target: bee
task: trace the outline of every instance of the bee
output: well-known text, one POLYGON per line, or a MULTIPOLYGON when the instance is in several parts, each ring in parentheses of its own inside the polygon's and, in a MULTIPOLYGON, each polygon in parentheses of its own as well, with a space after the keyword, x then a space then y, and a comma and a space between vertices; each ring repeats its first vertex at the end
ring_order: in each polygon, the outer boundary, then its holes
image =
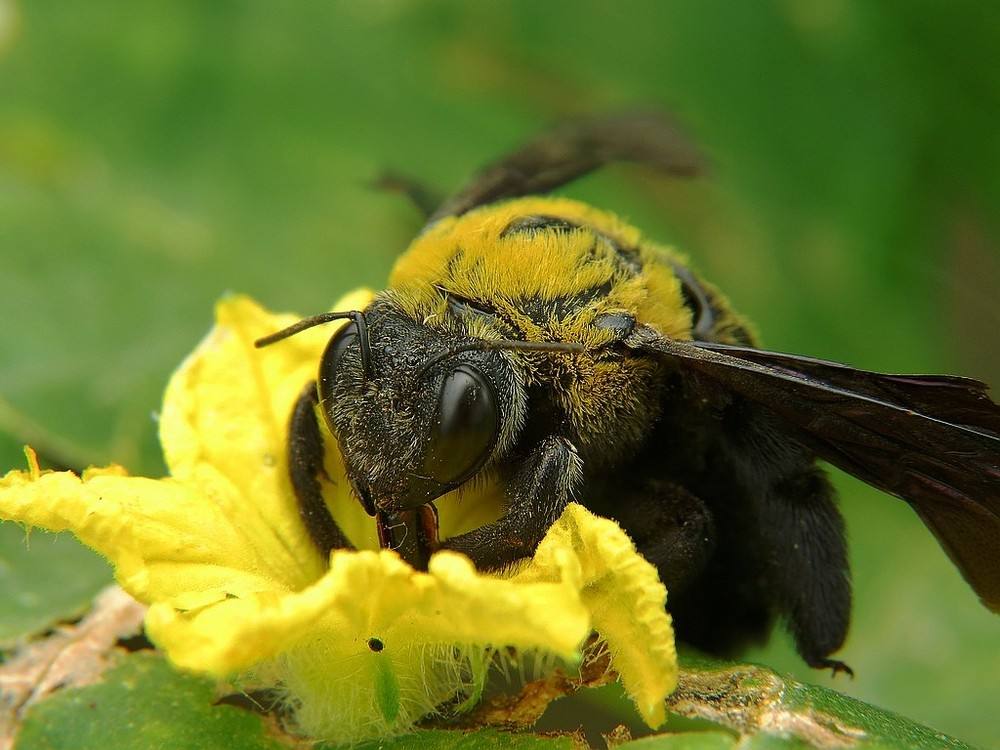
MULTIPOLYGON (((658 116, 630 115, 574 123, 545 134, 487 168, 430 214, 426 225, 395 265, 387 287, 364 309, 316 315, 256 342, 262 347, 329 320, 350 320, 333 335, 291 415, 287 459, 302 518, 321 552, 352 546, 334 520, 321 492, 326 433, 336 443, 354 494, 377 526, 379 542, 420 569, 438 548, 463 552, 482 570, 498 570, 530 554, 571 499, 621 524, 670 592, 670 610, 679 639, 713 654, 732 655, 748 643, 765 639, 777 618, 784 620, 804 661, 813 667, 851 672, 834 654, 843 644, 850 620, 851 592, 843 519, 820 458, 911 505, 988 608, 1000 612, 1000 411, 981 382, 956 376, 879 374, 813 358, 762 350, 745 320, 680 257, 608 212, 548 193, 611 161, 635 161, 681 177, 699 173, 702 157, 671 123, 658 116), (490 486, 503 496, 501 517, 452 538, 440 538, 436 501, 454 490, 490 486)), ((428 192, 395 180, 426 206, 428 192)))

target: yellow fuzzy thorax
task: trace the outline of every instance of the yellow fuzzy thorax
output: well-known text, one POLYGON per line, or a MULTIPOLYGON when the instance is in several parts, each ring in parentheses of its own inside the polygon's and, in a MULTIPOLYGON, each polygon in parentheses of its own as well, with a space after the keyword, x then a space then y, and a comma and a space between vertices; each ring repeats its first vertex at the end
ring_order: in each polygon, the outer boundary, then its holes
POLYGON ((664 259, 676 256, 669 250, 646 241, 639 231, 612 214, 570 199, 529 197, 480 208, 458 217, 443 218, 417 237, 397 262, 390 277, 388 295, 409 314, 428 325, 447 325, 447 303, 440 291, 489 304, 517 327, 525 340, 555 340, 580 342, 589 348, 605 345, 611 333, 591 325, 598 314, 626 311, 635 317, 637 323, 649 325, 673 339, 691 339, 691 314, 682 301, 680 283, 664 259), (570 315, 554 314, 542 324, 522 313, 526 298, 543 302, 572 301, 587 290, 603 289, 589 304, 575 307, 570 315), (503 234, 512 222, 527 215, 560 218, 580 228, 571 232, 540 231, 503 234), (629 249, 641 270, 632 274, 623 273, 615 245, 629 249))

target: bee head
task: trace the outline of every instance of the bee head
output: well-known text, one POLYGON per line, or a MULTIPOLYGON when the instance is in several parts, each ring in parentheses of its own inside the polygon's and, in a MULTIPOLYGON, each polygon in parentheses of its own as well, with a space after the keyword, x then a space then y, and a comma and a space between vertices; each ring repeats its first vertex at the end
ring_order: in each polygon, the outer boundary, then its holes
POLYGON ((511 447, 523 423, 527 400, 525 376, 513 352, 579 352, 584 347, 574 343, 472 339, 435 330, 410 318, 389 299, 382 298, 363 311, 325 313, 309 318, 255 342, 258 347, 267 346, 311 327, 338 319, 352 320, 332 336, 321 358, 317 385, 320 414, 337 441, 353 490, 368 513, 408 511, 426 504, 468 481, 511 447))
POLYGON ((408 510, 428 503, 472 478, 508 446, 523 411, 525 398, 517 372, 504 352, 473 349, 465 341, 437 333, 396 311, 390 303, 379 302, 365 313, 365 325, 345 325, 330 340, 320 362, 318 385, 320 411, 340 447, 349 479, 367 512, 408 510))

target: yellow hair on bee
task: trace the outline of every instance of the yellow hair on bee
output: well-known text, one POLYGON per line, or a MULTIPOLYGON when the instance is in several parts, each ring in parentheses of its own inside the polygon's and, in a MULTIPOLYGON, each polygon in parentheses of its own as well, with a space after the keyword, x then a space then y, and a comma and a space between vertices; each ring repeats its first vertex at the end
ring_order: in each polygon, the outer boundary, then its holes
POLYGON ((582 344, 584 353, 565 358, 542 354, 518 356, 527 384, 549 384, 554 402, 573 424, 579 448, 590 461, 612 460, 639 442, 658 413, 662 363, 649 358, 609 356, 607 347, 623 335, 621 330, 601 323, 609 318, 633 319, 636 325, 649 326, 674 339, 692 339, 692 313, 684 301, 681 283, 671 265, 684 262, 668 249, 646 241, 638 230, 611 214, 570 199, 527 197, 480 208, 461 216, 441 219, 416 239, 395 266, 386 295, 403 311, 430 328, 488 340, 509 339, 582 344))
POLYGON ((611 214, 570 199, 528 197, 478 209, 459 217, 447 217, 428 228, 397 261, 388 285, 395 300, 409 313, 432 326, 445 318, 445 302, 439 290, 486 303, 516 322, 527 340, 571 340, 592 348, 607 343, 608 333, 592 327, 595 316, 606 312, 627 311, 636 316, 638 323, 652 326, 671 338, 690 339, 691 314, 682 301, 680 283, 664 259, 677 256, 667 249, 645 241, 639 231, 611 214), (531 216, 562 219, 577 231, 508 232, 513 222, 531 216), (522 313, 525 299, 565 304, 570 314, 553 316, 542 326, 522 313), (622 273, 622 247, 632 257, 635 273, 622 273), (589 292, 593 299, 576 307, 572 303, 586 301, 589 292))

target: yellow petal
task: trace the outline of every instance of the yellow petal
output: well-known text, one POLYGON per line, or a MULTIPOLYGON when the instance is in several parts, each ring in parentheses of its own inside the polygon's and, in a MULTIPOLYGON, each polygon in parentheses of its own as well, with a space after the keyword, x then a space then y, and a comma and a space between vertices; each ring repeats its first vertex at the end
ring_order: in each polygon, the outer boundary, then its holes
MULTIPOLYGON (((217 325, 170 379, 161 415, 161 440, 172 477, 161 480, 127 477, 121 468, 89 469, 81 479, 69 472, 41 473, 29 454, 29 472, 12 472, 0 481, 0 517, 54 530, 68 529, 114 562, 118 579, 131 594, 145 602, 166 601, 185 609, 230 596, 273 590, 299 590, 316 581, 326 570, 326 559, 317 551, 300 520, 285 461, 287 422, 294 400, 315 374, 317 363, 331 332, 329 327, 313 329, 265 350, 254 349, 252 341, 297 321, 297 316, 270 314, 248 299, 236 297, 218 304, 217 325)), ((344 298, 338 305, 362 308, 371 298, 371 292, 361 291, 344 298)))
POLYGON ((206 596, 210 598, 274 588, 267 574, 266 564, 238 524, 234 524, 224 510, 231 502, 229 485, 204 474, 198 491, 172 479, 157 480, 125 476, 118 466, 103 470, 89 470, 82 479, 70 472, 10 472, 0 480, 0 517, 55 531, 69 530, 114 563, 118 580, 129 593, 146 603, 158 600, 174 601, 179 597, 206 596))
MULTIPOLYGON (((231 485, 230 505, 222 509, 233 517, 269 564, 269 574, 290 588, 301 588, 320 576, 325 566, 301 522, 288 477, 286 446, 288 420, 294 403, 308 383, 315 381, 318 359, 337 324, 319 326, 260 350, 254 347, 255 340, 297 322, 298 316, 270 314, 247 297, 233 297, 217 304, 215 328, 173 376, 166 391, 160 425, 160 438, 172 477, 195 487, 201 486, 207 472, 231 485)), ((362 289, 338 301, 340 309, 361 309, 371 300, 372 293, 362 289)))
POLYGON ((615 522, 594 515, 580 505, 570 504, 539 546, 531 563, 519 572, 514 581, 550 580, 565 563, 567 550, 574 550, 580 569, 581 597, 591 615, 594 628, 606 642, 611 652, 612 665, 619 674, 625 689, 633 699, 644 721, 652 727, 661 725, 665 718, 665 699, 677 686, 678 668, 671 620, 665 609, 666 593, 655 568, 637 553, 632 542, 615 522))
POLYGON ((491 646, 548 651, 572 661, 591 629, 590 617, 580 595, 578 568, 571 551, 563 565, 555 564, 549 581, 515 582, 477 573, 466 557, 444 551, 434 556, 426 573, 416 572, 391 552, 334 552, 330 571, 314 585, 302 591, 281 596, 255 596, 225 599, 199 610, 182 612, 165 605, 153 605, 146 620, 150 635, 182 667, 226 675, 253 667, 265 659, 275 660, 270 668, 299 704, 298 720, 307 734, 344 742, 366 736, 360 729, 377 725, 380 733, 399 731, 461 690, 469 678, 471 656, 491 646))
POLYGON ((475 655, 511 645, 523 652, 542 651, 573 661, 591 630, 596 628, 608 642, 615 666, 646 720, 653 725, 663 721, 663 700, 676 683, 676 664, 669 618, 663 610, 664 591, 653 568, 640 557, 617 525, 572 504, 543 540, 535 557, 509 579, 478 573, 465 557, 444 551, 433 556, 427 573, 416 572, 391 552, 334 552, 329 572, 315 584, 299 592, 227 598, 196 610, 180 611, 164 604, 152 607, 146 624, 151 635, 179 666, 225 675, 248 669, 284 685, 296 703, 298 720, 306 734, 343 742, 400 731, 441 703, 468 689, 475 655))
POLYGON ((154 607, 148 624, 153 635, 179 665, 225 676, 287 650, 319 627, 339 634, 332 640, 364 643, 376 637, 396 648, 415 644, 481 643, 544 649, 572 659, 589 630, 589 615, 579 596, 580 589, 571 578, 519 583, 477 573, 466 557, 445 551, 435 555, 427 573, 416 571, 389 551, 340 551, 333 553, 331 570, 317 583, 301 591, 278 596, 266 594, 227 599, 197 610, 182 611, 166 607, 154 607))

